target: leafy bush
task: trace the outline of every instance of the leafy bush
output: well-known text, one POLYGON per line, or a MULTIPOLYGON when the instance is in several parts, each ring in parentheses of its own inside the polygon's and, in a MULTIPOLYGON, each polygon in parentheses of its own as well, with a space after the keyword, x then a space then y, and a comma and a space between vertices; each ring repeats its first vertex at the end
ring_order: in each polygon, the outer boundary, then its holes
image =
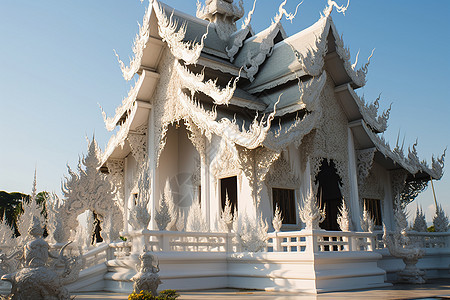
POLYGON ((158 296, 153 296, 151 292, 145 290, 141 291, 137 294, 138 293, 133 293, 128 296, 128 300, 173 300, 177 299, 180 295, 175 291, 177 290, 171 290, 167 289, 169 290, 164 290, 160 292, 158 296))

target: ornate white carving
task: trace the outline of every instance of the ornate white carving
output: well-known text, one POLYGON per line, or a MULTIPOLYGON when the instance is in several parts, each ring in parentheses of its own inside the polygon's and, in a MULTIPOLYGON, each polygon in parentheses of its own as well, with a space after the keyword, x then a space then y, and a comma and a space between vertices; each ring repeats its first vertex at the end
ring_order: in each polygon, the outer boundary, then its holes
POLYGON ((348 89, 358 106, 360 112, 363 117, 364 121, 369 125, 369 127, 378 132, 385 132, 387 128, 387 122, 388 122, 392 105, 385 111, 380 115, 378 115, 379 102, 381 95, 376 99, 373 103, 369 104, 365 101, 364 97, 359 97, 353 89, 349 85, 348 89))
POLYGON ((168 230, 168 226, 171 222, 171 215, 169 211, 169 206, 168 204, 165 196, 166 192, 164 191, 160 198, 159 208, 160 209, 155 212, 155 219, 157 226, 159 230, 168 230))
POLYGON ((182 92, 180 90, 178 96, 180 106, 181 106, 185 114, 191 118, 191 119, 205 135, 209 140, 212 133, 225 138, 230 141, 249 149, 254 149, 258 147, 262 144, 269 132, 272 121, 276 112, 276 110, 272 113, 264 121, 264 118, 259 121, 257 115, 250 125, 248 130, 244 129, 241 131, 235 120, 231 121, 227 118, 223 118, 219 121, 215 121, 217 114, 214 112, 209 112, 204 110, 200 104, 194 102, 194 99, 190 98, 182 92))
POLYGON ((419 259, 425 255, 425 250, 411 246, 410 240, 405 230, 391 234, 386 231, 386 227, 384 225, 384 232, 383 239, 386 246, 391 254, 396 257, 402 258, 405 264, 405 268, 397 273, 398 281, 403 282, 416 284, 420 284, 425 283, 425 277, 424 279, 425 272, 417 268, 416 265, 419 259))
POLYGON ((447 215, 445 213, 441 205, 439 203, 436 208, 436 213, 433 219, 433 224, 436 232, 447 232, 449 229, 449 219, 447 215))
POLYGON ((211 79, 205 82, 204 81, 204 76, 203 72, 200 74, 194 74, 188 70, 188 69, 177 62, 176 67, 184 88, 190 89, 192 96, 196 92, 201 92, 208 96, 212 99, 215 104, 220 105, 228 105, 235 92, 239 78, 238 76, 234 80, 230 80, 227 86, 222 89, 217 86, 217 79, 213 80, 211 79))
POLYGON ((107 177, 98 170, 101 166, 100 155, 100 151, 94 138, 90 143, 88 154, 79 162, 78 167, 79 174, 77 174, 68 166, 68 171, 70 178, 66 177, 66 179, 62 186, 62 191, 65 197, 65 201, 64 206, 60 212, 60 216, 64 225, 65 230, 70 230, 75 231, 78 225, 77 217, 86 210, 90 210, 98 215, 100 219, 103 219, 104 226, 102 231, 106 240, 112 241, 119 237, 119 233, 123 228, 122 215, 120 209, 114 200, 114 189, 107 177), (81 166, 84 165, 85 169, 81 166))
MULTIPOLYGON (((222 231, 230 233, 233 227, 233 221, 234 221, 231 203, 228 196, 228 192, 226 192, 226 194, 225 205, 220 215, 220 223, 222 231)), ((235 207, 234 217, 235 216, 237 216, 237 212, 235 207)))
POLYGON ((363 210, 363 214, 360 220, 362 231, 367 232, 373 232, 375 224, 374 218, 373 217, 366 207, 366 205, 364 202, 363 210))
POLYGON ((266 176, 265 182, 268 187, 281 187, 286 188, 295 189, 299 188, 300 184, 299 177, 295 175, 295 174, 291 169, 290 165, 285 158, 284 155, 280 155, 280 156, 273 164, 269 172, 266 176))
POLYGON ((369 148, 371 149, 357 150, 356 152, 357 160, 358 182, 359 186, 364 184, 364 180, 368 177, 371 169, 376 148, 369 148))
POLYGON ((199 201, 198 202, 195 198, 188 212, 186 223, 186 231, 195 232, 208 232, 209 228, 203 215, 199 201))
POLYGON ((124 190, 124 159, 109 159, 106 163, 109 172, 108 176, 110 180, 115 187, 117 191, 114 198, 117 202, 119 208, 120 208, 123 214, 125 209, 124 204, 124 197, 125 199, 124 190))
POLYGON ((391 159, 413 175, 420 171, 422 171, 428 174, 435 179, 440 179, 443 174, 444 160, 446 151, 445 150, 441 157, 436 159, 433 155, 432 160, 432 166, 430 169, 425 161, 420 161, 417 156, 417 151, 415 150, 416 144, 412 145, 412 150, 410 149, 407 158, 403 152, 403 147, 399 147, 398 142, 396 146, 392 151, 389 145, 385 140, 383 136, 380 136, 375 133, 366 125, 362 122, 362 126, 367 134, 375 145, 377 149, 386 157, 391 159))
POLYGON ((150 200, 151 188, 151 177, 149 165, 148 160, 144 165, 140 167, 138 172, 137 187, 138 195, 136 200, 135 198, 136 204, 132 200, 131 207, 129 214, 129 223, 133 228, 135 230, 141 230, 147 228, 151 217, 149 211, 148 204, 150 200))
POLYGON ((352 223, 349 209, 348 208, 344 199, 343 197, 341 205, 339 208, 339 213, 337 217, 337 222, 341 231, 351 231, 352 225, 352 223))
POLYGON ((137 128, 135 132, 129 132, 127 139, 130 145, 132 154, 136 161, 138 165, 138 166, 142 166, 145 162, 147 159, 147 140, 148 142, 147 133, 147 125, 144 125, 137 128))
MULTIPOLYGON (((129 66, 125 66, 125 65, 120 59, 117 53, 114 51, 120 65, 123 75, 124 79, 128 81, 132 78, 139 69, 141 65, 141 61, 143 56, 144 50, 148 41, 150 34, 150 29, 149 25, 150 21, 151 9, 147 9, 143 19, 143 24, 139 26, 139 32, 136 36, 132 50, 133 50, 134 56, 131 61, 129 66)), ((153 3, 150 1, 150 5, 153 3)))
POLYGON ((275 231, 276 232, 280 232, 282 225, 283 218, 280 210, 278 204, 276 204, 276 208, 273 216, 272 223, 273 227, 275 231))
POLYGON ((159 285, 162 283, 158 274, 160 270, 159 267, 159 263, 158 263, 155 255, 148 252, 144 251, 139 257, 140 261, 139 272, 130 279, 134 282, 133 287, 134 293, 139 293, 144 290, 146 291, 150 291, 153 296, 158 296, 157 290, 159 285))
POLYGON ((261 251, 265 248, 268 237, 267 230, 268 230, 268 226, 267 222, 263 219, 260 213, 256 219, 250 218, 246 215, 237 218, 233 225, 236 236, 237 241, 242 247, 243 251, 253 252, 257 252, 261 251))
POLYGON ((232 0, 207 0, 205 7, 202 7, 199 1, 197 1, 197 8, 196 17, 207 20, 211 22, 215 23, 215 28, 218 35, 221 40, 227 41, 232 33, 236 32, 236 27, 235 22, 241 18, 242 18, 244 14, 243 2, 244 1, 240 0, 239 7, 235 6, 232 0))
POLYGON ((125 118, 129 118, 129 113, 131 109, 135 104, 136 99, 145 77, 144 76, 140 76, 138 81, 135 84, 130 90, 127 97, 122 100, 122 104, 115 109, 115 114, 112 118, 108 118, 106 113, 101 107, 103 119, 107 130, 110 131, 114 130, 125 114, 125 118))
POLYGON ((267 174, 270 169, 271 165, 277 160, 281 153, 270 150, 264 147, 260 147, 252 150, 241 146, 237 146, 238 154, 240 165, 241 170, 243 171, 249 182, 250 187, 252 191, 254 203, 258 210, 260 205, 261 200, 260 193, 262 190, 265 179, 267 174))
POLYGON ((320 229, 320 224, 325 220, 326 214, 325 209, 321 209, 318 205, 313 189, 312 180, 310 186, 306 194, 302 195, 301 203, 302 204, 298 203, 299 216, 302 222, 306 224, 306 230, 315 230, 320 229))
POLYGON ((163 41, 166 42, 173 56, 178 59, 183 60, 187 64, 195 64, 200 56, 201 53, 204 46, 204 41, 207 37, 209 26, 207 27, 207 31, 202 37, 200 43, 190 42, 183 42, 185 35, 187 26, 185 22, 177 31, 178 23, 173 21, 173 11, 168 19, 164 10, 161 6, 158 1, 153 1, 153 8, 158 20, 158 32, 163 41))
POLYGON ((218 153, 214 159, 211 164, 211 172, 215 178, 223 178, 236 175, 239 173, 239 169, 240 165, 238 157, 236 148, 228 141, 226 139, 222 139, 220 144, 218 153))
POLYGON ((402 258, 405 264, 405 269, 398 272, 398 280, 402 282, 413 283, 425 283, 425 277, 424 279, 425 272, 417 268, 416 265, 419 259, 425 255, 425 250, 413 246, 407 234, 407 230, 408 224, 405 209, 397 199, 395 205, 394 217, 395 221, 395 229, 394 233, 388 233, 385 226, 383 226, 384 231, 383 240, 391 255, 402 258))
POLYGON ((416 213, 416 215, 413 222, 412 230, 414 230, 418 232, 427 232, 427 225, 425 217, 425 215, 422 210, 422 207, 417 206, 416 213))
POLYGON ((230 37, 228 45, 226 49, 227 54, 230 59, 230 63, 234 61, 234 57, 242 46, 245 39, 247 38, 248 34, 252 32, 252 29, 250 23, 252 18, 253 12, 254 14, 256 4, 256 0, 255 0, 253 6, 252 10, 249 12, 247 17, 244 21, 242 25, 241 30, 238 31, 230 37))
POLYGON ((49 251, 50 245, 41 237, 44 231, 40 224, 39 218, 35 216, 33 219, 32 224, 28 231, 32 239, 31 241, 26 243, 23 248, 23 267, 14 273, 7 274, 2 276, 0 280, 9 281, 12 285, 11 293, 13 299, 58 299, 67 300, 71 299, 69 292, 62 286, 77 279, 81 265, 78 259, 74 257, 69 258, 64 256, 63 252, 69 243, 62 247, 58 256, 52 255, 49 251), (56 268, 51 270, 47 265, 49 257, 58 259, 54 266, 63 264, 62 272, 58 273, 56 268))

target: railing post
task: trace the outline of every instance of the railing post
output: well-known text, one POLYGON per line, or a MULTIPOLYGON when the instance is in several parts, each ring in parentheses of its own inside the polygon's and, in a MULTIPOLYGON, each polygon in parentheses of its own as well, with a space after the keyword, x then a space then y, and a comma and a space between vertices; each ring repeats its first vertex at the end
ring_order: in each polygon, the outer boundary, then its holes
POLYGON ((314 231, 315 230, 305 230, 306 250, 305 252, 312 254, 319 252, 319 249, 318 245, 317 236, 314 231))
POLYGON ((165 231, 160 231, 160 235, 158 237, 159 247, 161 252, 169 252, 170 250, 170 235, 166 234, 169 232, 165 231))
POLYGON ((233 237, 231 233, 226 233, 226 252, 231 253, 233 252, 233 237))
POLYGON ((278 232, 273 233, 275 234, 273 238, 273 251, 276 252, 282 252, 282 249, 281 242, 283 238, 278 236, 278 232))

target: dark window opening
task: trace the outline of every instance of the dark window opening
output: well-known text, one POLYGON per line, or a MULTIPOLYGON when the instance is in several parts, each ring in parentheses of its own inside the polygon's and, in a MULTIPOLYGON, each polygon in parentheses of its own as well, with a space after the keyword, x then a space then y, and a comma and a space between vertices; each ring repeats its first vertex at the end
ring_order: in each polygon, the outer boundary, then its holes
POLYGON ((224 209, 226 201, 226 195, 228 194, 229 201, 230 201, 233 214, 234 214, 235 208, 237 211, 237 178, 238 177, 235 176, 231 177, 220 179, 221 195, 221 204, 222 210, 224 209))
POLYGON ((379 199, 364 199, 364 203, 367 210, 375 221, 375 226, 382 226, 382 219, 381 208, 381 204, 379 199))
POLYGON ((326 216, 325 220, 320 224, 320 227, 325 230, 338 231, 340 230, 337 222, 338 208, 342 201, 342 197, 340 189, 342 182, 341 178, 338 176, 336 167, 333 161, 324 159, 321 166, 320 170, 316 178, 315 183, 319 184, 319 188, 317 198, 322 208, 325 206, 326 216))
POLYGON ((295 196, 295 191, 291 189, 272 188, 273 202, 273 211, 275 212, 277 204, 279 208, 283 219, 282 224, 296 224, 296 219, 295 196))
POLYGON ((99 218, 98 217, 97 213, 93 212, 94 222, 93 226, 94 230, 94 231, 92 234, 91 244, 93 245, 97 243, 103 242, 103 239, 101 235, 101 230, 102 230, 101 226, 101 222, 99 218))

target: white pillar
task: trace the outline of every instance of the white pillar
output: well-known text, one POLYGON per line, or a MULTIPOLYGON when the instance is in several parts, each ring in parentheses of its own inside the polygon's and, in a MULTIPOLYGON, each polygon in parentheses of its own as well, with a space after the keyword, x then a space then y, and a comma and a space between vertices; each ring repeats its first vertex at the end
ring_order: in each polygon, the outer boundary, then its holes
POLYGON ((154 111, 153 106, 150 110, 148 122, 148 129, 147 154, 149 161, 151 180, 151 189, 149 205, 151 218, 150 226, 150 230, 158 230, 155 219, 155 214, 157 207, 157 201, 158 197, 156 194, 160 190, 156 187, 159 182, 157 179, 156 164, 156 160, 154 151, 155 147, 155 136, 154 115, 154 111))
POLYGON ((358 188, 357 175, 357 168, 356 155, 355 151, 354 144, 353 134, 350 128, 348 128, 348 164, 349 176, 350 198, 350 202, 351 216, 355 231, 361 231, 360 216, 360 209, 358 188))
POLYGON ((209 143, 205 138, 205 152, 201 161, 201 182, 200 180, 201 188, 201 202, 202 212, 206 220, 208 227, 212 230, 211 226, 210 213, 210 199, 209 194, 210 196, 209 187, 209 163, 210 159, 208 153, 209 147, 209 143))

